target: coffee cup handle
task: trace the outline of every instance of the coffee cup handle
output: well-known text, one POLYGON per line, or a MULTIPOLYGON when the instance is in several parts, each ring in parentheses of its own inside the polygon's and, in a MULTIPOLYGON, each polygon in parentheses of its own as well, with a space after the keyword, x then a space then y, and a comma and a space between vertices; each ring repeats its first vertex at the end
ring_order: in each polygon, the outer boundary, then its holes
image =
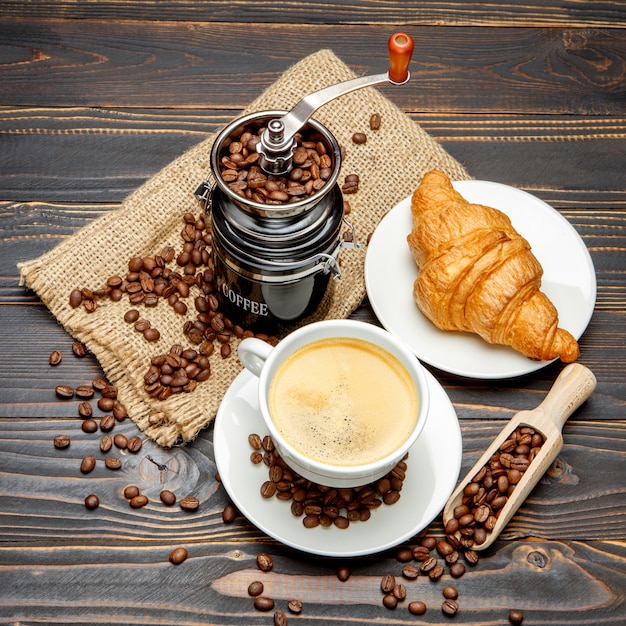
POLYGON ((238 356, 244 367, 256 376, 259 377, 266 361, 273 349, 274 348, 264 341, 254 338, 246 338, 239 343, 238 352, 238 356))

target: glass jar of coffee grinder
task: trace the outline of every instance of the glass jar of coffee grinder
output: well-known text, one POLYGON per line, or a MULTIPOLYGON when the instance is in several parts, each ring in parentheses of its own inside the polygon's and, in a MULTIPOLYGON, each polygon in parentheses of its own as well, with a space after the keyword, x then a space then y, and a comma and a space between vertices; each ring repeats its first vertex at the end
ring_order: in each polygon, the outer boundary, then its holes
POLYGON ((237 119, 221 131, 212 146, 209 177, 194 192, 211 221, 213 236, 213 262, 218 296, 222 309, 232 322, 259 332, 275 333, 326 305, 330 301, 333 278, 341 277, 338 258, 341 247, 357 247, 352 226, 344 219, 342 191, 337 183, 341 165, 341 153, 337 140, 327 128, 310 117, 315 110, 339 96, 364 87, 389 82, 398 85, 406 83, 410 77, 408 67, 413 49, 413 40, 405 33, 396 33, 389 38, 389 69, 386 73, 356 78, 323 89, 306 96, 289 111, 262 111, 237 119), (350 233, 350 237, 341 237, 342 227, 350 233))

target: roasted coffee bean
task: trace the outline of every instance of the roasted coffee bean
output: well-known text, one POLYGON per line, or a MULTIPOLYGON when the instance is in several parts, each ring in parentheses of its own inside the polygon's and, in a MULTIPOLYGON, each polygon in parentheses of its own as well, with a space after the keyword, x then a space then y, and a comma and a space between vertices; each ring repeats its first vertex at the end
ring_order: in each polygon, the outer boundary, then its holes
POLYGON ((439 580, 443 576, 444 572, 444 568, 442 564, 438 563, 432 568, 428 572, 428 576, 430 580, 435 581, 439 580))
POLYGON ((449 571, 450 575, 454 578, 459 578, 464 575, 465 571, 465 566, 460 562, 456 562, 450 566, 449 571))
POLYGON ((123 421, 128 415, 126 407, 122 404, 118 402, 114 406, 112 410, 114 418, 118 421, 123 421))
POLYGON ((111 411, 115 405, 115 399, 106 397, 102 397, 98 399, 97 404, 98 407, 101 411, 106 412, 111 411))
POLYGON ((119 458, 115 457, 107 457, 105 460, 105 466, 109 469, 113 470, 117 470, 121 468, 122 466, 122 462, 119 458))
POLYGON ((141 450, 142 446, 142 441, 141 437, 135 435, 129 438, 128 441, 127 449, 129 452, 136 453, 141 450))
POLYGON ((432 550, 436 548, 437 540, 435 537, 431 536, 427 536, 420 539, 420 545, 422 548, 426 548, 428 552, 429 551, 432 550))
POLYGON ((75 390, 75 394, 78 398, 85 399, 92 399, 95 393, 94 388, 89 385, 79 385, 75 390))
POLYGON ((180 564, 185 561, 188 557, 188 551, 184 547, 180 547, 175 549, 171 552, 169 556, 169 560, 172 564, 176 565, 180 564))
POLYGON ((111 415, 105 415, 100 418, 100 430, 104 432, 110 432, 114 427, 116 422, 115 418, 111 415))
POLYGON ((288 622, 288 620, 285 614, 281 609, 275 611, 274 616, 274 625, 277 626, 287 626, 288 622))
POLYGON ((392 592, 394 587, 396 583, 395 578, 392 574, 388 573, 382 577, 380 585, 381 589, 384 593, 388 593, 392 592))
POLYGON ((261 450, 262 448, 262 441, 259 435, 257 434, 250 434, 248 437, 248 441, 251 447, 255 450, 261 450))
POLYGON ((414 615, 422 615, 426 613, 427 607, 425 603, 420 601, 414 601, 408 604, 408 608, 409 612, 414 615))
POLYGON ((456 600, 458 597, 458 592, 457 590, 454 586, 448 585, 444 587, 442 591, 444 598, 449 599, 456 600))
POLYGON ((395 597, 400 601, 404 600, 405 599, 407 595, 407 591, 405 585, 400 583, 395 585, 392 592, 395 597))
POLYGON ((83 358, 88 352, 88 351, 84 343, 75 340, 72 344, 72 351, 76 357, 83 358))
POLYGON ((90 473, 94 469, 96 465, 96 461, 95 457, 91 455, 86 455, 82 460, 80 466, 80 471, 85 474, 90 473))
POLYGON ((343 582, 347 581, 350 577, 351 575, 351 571, 349 567, 345 566, 340 566, 336 571, 336 575, 338 579, 342 582, 343 582))
POLYGON ((224 523, 229 524, 235 521, 239 514, 237 509, 232 503, 228 503, 225 507, 222 512, 222 519, 224 523))
POLYGON ((408 564, 403 567, 402 575, 409 580, 413 580, 418 578, 420 572, 418 567, 413 565, 408 564))
POLYGON ((249 584, 247 591, 249 595, 253 597, 259 596, 263 593, 264 589, 264 584, 260 581, 254 581, 249 584))
POLYGON ((138 487, 134 485, 130 485, 126 487, 125 488, 123 492, 124 497, 129 500, 139 495, 140 495, 140 491, 138 487))
POLYGON ((92 405, 85 401, 79 403, 78 408, 78 412, 79 416, 86 419, 91 417, 93 413, 92 405))
POLYGON ((479 558, 478 553, 474 550, 469 549, 471 550, 466 550, 464 553, 464 557, 467 562, 471 565, 475 565, 478 562, 479 558))
POLYGON ((269 611, 273 609, 275 605, 274 599, 264 596, 257 596, 254 600, 254 607, 259 611, 265 612, 269 611))
POLYGON ((164 489, 160 492, 159 496, 162 503, 168 506, 171 506, 175 504, 177 499, 175 493, 170 490, 164 489))
POLYGON ((113 442, 116 447, 121 450, 125 450, 128 446, 128 439, 125 435, 121 434, 116 434, 113 438, 113 442))
POLYGON ((53 440, 54 447, 58 449, 62 449, 66 448, 70 445, 71 441, 70 436, 65 434, 61 434, 55 436, 53 440))
POLYGON ((381 116, 379 113, 375 113, 373 114, 372 114, 369 121, 369 125, 371 130, 379 130, 381 126, 381 116))
POLYGON ((90 434, 95 433, 98 429, 98 423, 93 419, 85 419, 81 425, 81 429, 86 433, 90 434))
POLYGON ((105 398, 116 400, 118 393, 118 388, 114 385, 106 384, 100 391, 101 395, 105 398))
POLYGON ((189 512, 196 511, 199 507, 199 499, 195 497, 191 496, 186 496, 180 500, 180 508, 184 510, 189 512))
POLYGON ((392 610, 396 608, 398 604, 398 600, 393 593, 388 593, 383 596, 382 604, 388 609, 392 610))
POLYGON ((141 508, 147 505, 149 501, 148 497, 143 494, 139 494, 131 498, 129 503, 132 508, 141 508))
POLYGON ((124 317, 124 321, 128 323, 134 323, 139 319, 140 315, 139 311, 135 309, 130 309, 125 313, 124 317))
POLYGON ((143 335, 146 340, 147 341, 151 342, 155 342, 159 340, 160 338, 160 333, 156 328, 152 327, 143 331, 143 335))
POLYGON ((99 445, 101 452, 106 453, 111 449, 113 442, 113 441, 112 437, 108 435, 104 435, 100 440, 100 444, 99 445))
POLYGON ((108 384, 108 382, 103 378, 100 377, 93 379, 91 385, 95 390, 102 391, 108 384))
POLYGON ((96 509, 99 505, 99 499, 95 494, 91 494, 87 496, 86 497, 84 501, 85 507, 90 510, 92 510, 96 509))
POLYGON ((518 626, 522 624, 524 619, 524 616, 522 612, 517 610, 511 610, 508 617, 510 623, 515 626, 518 626))
POLYGON ((402 563, 406 563, 410 562, 413 558, 413 554, 411 548, 401 548, 397 550, 396 555, 397 560, 402 563))
POLYGON ((257 567, 262 571, 266 572, 270 571, 273 567, 273 561, 270 555, 264 552, 262 552, 257 555, 256 560, 257 567))
POLYGON ((296 599, 295 599, 288 601, 288 609, 291 613, 295 614, 299 614, 302 613, 303 606, 301 601, 296 599))
POLYGON ((420 571, 426 573, 433 569, 438 563, 437 558, 433 556, 429 556, 429 557, 422 561, 420 565, 420 571))
POLYGON ((71 399, 74 395, 74 389, 67 385, 58 385, 55 389, 56 396, 62 399, 71 399))
POLYGON ((357 132, 352 135, 352 142, 356 144, 365 144, 367 141, 367 135, 361 132, 357 132))
POLYGON ((55 350, 50 353, 49 358, 49 363, 51 366, 55 366, 60 364, 62 360, 62 354, 59 350, 55 350))
POLYGON ((80 306, 83 301, 83 297, 82 292, 78 289, 73 289, 70 293, 69 299, 69 303, 72 308, 76 308, 80 306))
POLYGON ((442 605, 442 612, 449 616, 454 616, 458 611, 458 604, 456 600, 450 599, 446 599, 442 605))

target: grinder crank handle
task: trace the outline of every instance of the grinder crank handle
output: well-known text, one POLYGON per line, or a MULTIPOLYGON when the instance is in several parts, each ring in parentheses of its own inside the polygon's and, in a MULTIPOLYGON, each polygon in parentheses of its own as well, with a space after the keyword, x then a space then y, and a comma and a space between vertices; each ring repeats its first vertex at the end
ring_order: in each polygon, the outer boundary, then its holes
POLYGON ((267 153, 279 153, 289 149, 293 142, 293 137, 309 119, 315 110, 338 97, 362 88, 388 82, 397 85, 402 85, 410 80, 410 73, 408 69, 414 47, 414 42, 408 34, 399 32, 392 34, 388 41, 389 65, 389 71, 384 73, 361 77, 335 84, 312 93, 306 96, 281 118, 271 120, 258 145, 257 149, 267 156, 267 153))

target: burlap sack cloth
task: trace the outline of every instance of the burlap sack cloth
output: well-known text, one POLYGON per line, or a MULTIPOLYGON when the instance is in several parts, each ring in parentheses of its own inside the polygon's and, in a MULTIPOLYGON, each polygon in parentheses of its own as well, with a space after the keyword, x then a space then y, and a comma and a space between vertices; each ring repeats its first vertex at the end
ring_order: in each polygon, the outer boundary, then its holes
MULTIPOLYGON (((139 428, 160 445, 169 446, 190 441, 213 419, 225 392, 242 368, 236 356, 236 340, 231 357, 222 360, 218 352, 211 356, 212 376, 190 393, 173 395, 165 401, 151 399, 143 389, 143 377, 153 355, 166 353, 175 342, 188 346, 182 331, 184 321, 165 302, 140 312, 162 333, 158 343, 149 343, 122 318, 131 306, 126 297, 116 303, 104 299, 95 313, 69 307, 68 296, 74 287, 100 288, 110 275, 125 275, 130 257, 155 255, 167 244, 181 251, 182 215, 186 212, 201 213, 193 192, 209 171, 209 156, 214 137, 209 137, 172 162, 128 197, 118 210, 106 214, 39 258, 18 265, 23 283, 35 291, 60 323, 75 339, 84 342, 100 363, 109 381, 118 386, 118 396, 139 428), (160 412, 161 425, 149 424, 148 415, 160 412)), ((436 167, 455 180, 468 178, 466 171, 429 136, 377 90, 368 87, 335 100, 317 110, 313 117, 329 128, 347 152, 339 181, 347 174, 358 173, 361 181, 358 193, 348 197, 352 208, 349 218, 363 243, 385 213, 413 191, 425 172, 436 167), (369 117, 377 111, 383 119, 380 131, 369 131, 369 117), (355 145, 351 140, 353 132, 367 132, 367 144, 355 145)), ((246 109, 245 113, 274 109, 289 109, 308 93, 355 76, 330 50, 322 50, 295 64, 246 109)), ((342 250, 342 277, 336 283, 327 318, 345 318, 359 305, 365 295, 364 272, 365 245, 362 250, 342 250)), ((195 319, 195 310, 190 296, 187 319, 195 319)), ((389 245, 405 245, 400 241, 389 245)))

